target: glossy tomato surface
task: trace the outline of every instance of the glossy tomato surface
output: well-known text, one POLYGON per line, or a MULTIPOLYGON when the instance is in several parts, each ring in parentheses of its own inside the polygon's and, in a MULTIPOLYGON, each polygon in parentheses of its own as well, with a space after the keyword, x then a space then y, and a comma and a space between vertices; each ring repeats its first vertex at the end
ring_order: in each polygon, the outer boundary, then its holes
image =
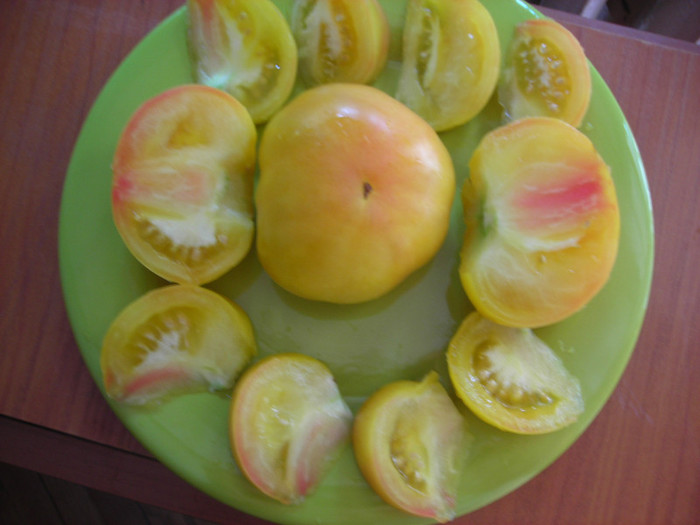
POLYGON ((448 151, 432 128, 408 108, 376 88, 358 84, 328 84, 311 89, 298 96, 272 119, 262 135, 259 153, 260 176, 255 196, 257 216, 257 253, 262 265, 274 281, 285 289, 304 298, 335 303, 357 303, 377 298, 394 288, 433 257, 441 246, 447 233, 455 189, 454 169, 448 151))
POLYGON ((252 195, 257 132, 249 115, 243 106, 227 93, 205 86, 189 84, 167 90, 145 102, 133 113, 116 146, 113 160, 112 211, 115 225, 127 247, 142 264, 161 277, 172 282, 194 284, 207 283, 219 277, 241 261, 252 245, 254 228, 252 195))

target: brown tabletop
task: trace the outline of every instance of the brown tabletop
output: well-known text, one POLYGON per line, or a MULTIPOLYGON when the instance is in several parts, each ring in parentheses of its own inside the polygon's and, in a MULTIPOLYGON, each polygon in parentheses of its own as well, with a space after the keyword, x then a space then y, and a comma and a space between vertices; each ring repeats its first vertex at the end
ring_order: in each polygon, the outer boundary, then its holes
MULTIPOLYGON (((259 524, 264 522, 217 503, 172 474, 139 445, 108 408, 82 360, 67 319, 59 277, 57 234, 61 191, 71 151, 86 114, 111 73, 144 35, 183 3, 178 0, 83 0, 63 1, 28 0, 0 3, 0 318, 0 460, 212 521, 259 524)), ((655 269, 648 311, 636 349, 612 397, 582 437, 549 468, 509 496, 455 521, 463 525, 474 523, 700 523, 700 197, 700 46, 547 10, 574 32, 619 102, 635 136, 644 161, 654 208, 655 240, 655 269)))

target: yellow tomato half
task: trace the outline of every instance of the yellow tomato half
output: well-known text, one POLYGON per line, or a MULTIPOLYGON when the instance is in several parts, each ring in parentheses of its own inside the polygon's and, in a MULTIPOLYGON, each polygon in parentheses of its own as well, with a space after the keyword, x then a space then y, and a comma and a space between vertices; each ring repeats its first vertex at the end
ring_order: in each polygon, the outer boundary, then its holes
POLYGON ((261 263, 273 280, 288 291, 305 298, 338 303, 355 303, 376 298, 392 289, 433 257, 446 237, 455 187, 454 170, 449 153, 433 129, 408 108, 380 90, 366 85, 337 83, 319 86, 304 92, 282 109, 268 124, 263 134, 259 151, 260 177, 255 196, 257 215, 257 251, 261 263))
POLYGON ((291 19, 291 27, 297 43, 299 58, 299 69, 303 79, 309 85, 336 82, 370 83, 382 70, 386 62, 389 44, 389 28, 387 19, 381 6, 376 0, 298 0, 294 3, 291 19))
POLYGON ((377 391, 364 403, 356 417, 353 430, 354 451, 359 467, 370 485, 386 502, 406 512, 444 522, 454 518, 457 485, 463 460, 466 456, 467 438, 466 422, 439 381, 437 373, 431 372, 422 382, 400 381, 388 384, 377 391))
POLYGON ((470 176, 463 188, 463 204, 467 228, 461 253, 460 274, 464 289, 477 310, 490 319, 503 325, 533 328, 562 320, 585 306, 606 283, 615 262, 618 246, 620 222, 616 193, 609 169, 589 139, 582 133, 562 120, 544 117, 523 119, 492 131, 483 138, 470 161, 470 176))
POLYGON ((591 95, 591 83, 589 67, 583 48, 573 34, 556 21, 548 19, 537 19, 523 22, 517 26, 507 54, 502 80, 499 86, 499 100, 511 119, 540 116, 559 118, 575 126, 579 126, 588 108, 591 95))
POLYGON ((279 354, 265 358, 248 369, 237 383, 231 403, 229 432, 232 449, 237 462, 245 476, 265 494, 285 504, 297 504, 313 492, 341 448, 349 438, 352 415, 340 394, 330 370, 318 360, 301 354, 279 354))
POLYGON ((403 53, 401 71, 396 97, 424 118, 439 132, 465 123, 477 115, 487 103, 495 89, 500 69, 500 46, 496 26, 488 10, 477 0, 409 0, 403 35, 403 53))
POLYGON ((450 377, 457 394, 472 411, 484 421, 503 430, 523 434, 541 434, 560 429, 576 421, 584 406, 579 382, 565 368, 562 362, 550 348, 529 329, 504 327, 488 320, 474 311, 463 322, 449 344, 447 356, 450 377))
POLYGON ((248 317, 239 306, 210 290, 192 285, 170 285, 147 293, 130 304, 120 313, 110 326, 104 340, 101 352, 101 368, 107 394, 115 400, 131 404, 147 404, 165 399, 172 395, 208 389, 227 389, 232 387, 235 379, 257 350, 252 326, 248 317))
POLYGON ((188 39, 195 76, 198 82, 227 91, 247 107, 256 125, 265 122, 283 105, 291 93, 295 83, 297 68, 297 48, 287 21, 271 0, 188 0, 189 27, 188 39))
POLYGON ((253 179, 256 155, 255 148, 257 132, 248 112, 239 102, 225 92, 202 85, 186 85, 173 88, 147 101, 132 115, 117 144, 113 164, 112 209, 116 227, 129 250, 139 261, 156 274, 174 283, 201 284, 214 280, 240 262, 250 249, 253 239, 253 179))

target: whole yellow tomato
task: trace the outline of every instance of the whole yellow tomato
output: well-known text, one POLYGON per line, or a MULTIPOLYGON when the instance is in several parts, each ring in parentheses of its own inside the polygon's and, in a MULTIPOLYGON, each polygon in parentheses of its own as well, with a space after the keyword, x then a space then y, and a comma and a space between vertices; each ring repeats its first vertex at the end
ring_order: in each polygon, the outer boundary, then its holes
POLYGON ((428 124, 405 106, 376 88, 357 84, 328 84, 305 91, 273 117, 263 133, 259 151, 260 180, 255 195, 257 214, 257 249, 260 262, 275 282, 292 293, 309 299, 340 303, 354 303, 373 299, 389 291, 433 257, 446 236, 455 189, 454 169, 448 152, 436 133, 428 124))

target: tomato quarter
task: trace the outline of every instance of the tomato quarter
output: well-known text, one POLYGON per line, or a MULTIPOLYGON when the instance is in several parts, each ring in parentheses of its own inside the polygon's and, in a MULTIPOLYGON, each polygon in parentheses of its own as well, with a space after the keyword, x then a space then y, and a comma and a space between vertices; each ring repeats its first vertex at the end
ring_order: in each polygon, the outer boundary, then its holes
POLYGON ((381 6, 376 0, 299 0, 294 3, 291 19, 291 27, 297 43, 299 56, 299 67, 302 77, 308 85, 336 82, 370 83, 384 68, 387 57, 389 42, 389 29, 388 22, 381 6))
POLYGON ((164 400, 173 395, 188 392, 231 388, 239 373, 257 351, 253 329, 248 317, 238 305, 207 289, 189 285, 171 285, 150 291, 124 308, 110 326, 104 340, 101 352, 101 368, 107 394, 115 400, 131 404, 147 404, 164 400))
POLYGON ((524 434, 538 434, 552 432, 575 422, 584 407, 580 384, 566 369, 557 355, 529 329, 504 327, 488 320, 475 311, 465 319, 450 342, 447 355, 449 374, 457 394, 478 417, 502 430, 524 434))
POLYGON ((500 69, 500 46, 496 26, 487 9, 477 0, 409 0, 403 33, 403 54, 400 77, 396 97, 420 115, 438 131, 446 130, 465 123, 474 117, 484 108, 495 89, 500 69))
POLYGON ((287 21, 271 0, 188 0, 189 26, 188 39, 195 77, 198 82, 227 91, 237 99, 247 108, 256 124, 264 123, 283 105, 291 93, 295 83, 297 68, 297 48, 287 21))
POLYGON ((589 67, 583 48, 573 34, 556 21, 549 19, 536 19, 526 21, 518 25, 507 53, 502 80, 499 86, 499 100, 504 107, 508 116, 512 119, 541 116, 559 118, 575 126, 579 126, 588 108, 591 94, 591 83, 589 67))
POLYGON ((437 374, 433 371, 420 382, 400 381, 388 384, 377 391, 364 403, 356 417, 353 430, 353 440, 356 459, 363 474, 374 490, 388 503, 406 512, 444 522, 455 517, 456 492, 462 464, 467 452, 467 439, 466 422, 440 383, 437 374))

